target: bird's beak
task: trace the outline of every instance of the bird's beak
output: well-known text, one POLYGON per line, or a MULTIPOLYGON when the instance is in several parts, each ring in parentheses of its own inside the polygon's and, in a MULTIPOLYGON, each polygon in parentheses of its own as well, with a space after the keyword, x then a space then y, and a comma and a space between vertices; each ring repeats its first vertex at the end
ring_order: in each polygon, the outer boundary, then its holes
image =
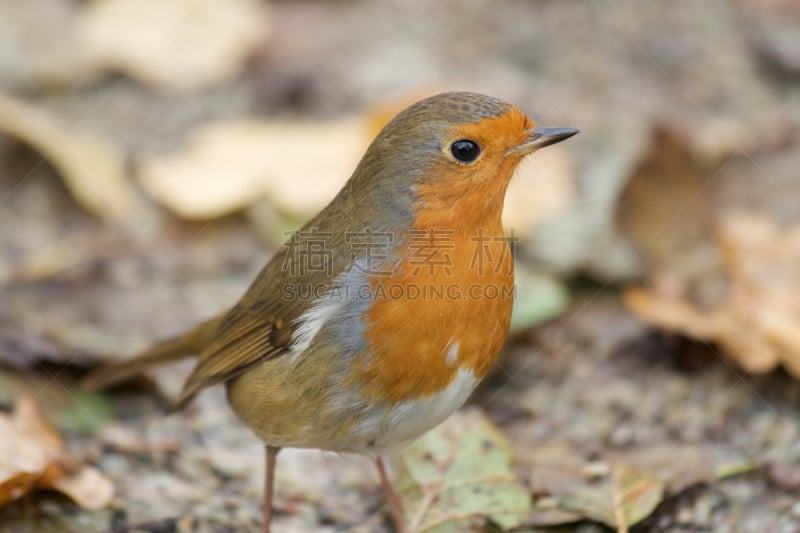
POLYGON ((531 129, 528 139, 522 143, 510 149, 508 153, 514 153, 524 155, 532 153, 544 147, 552 145, 567 139, 579 133, 579 130, 571 128, 545 127, 531 129))

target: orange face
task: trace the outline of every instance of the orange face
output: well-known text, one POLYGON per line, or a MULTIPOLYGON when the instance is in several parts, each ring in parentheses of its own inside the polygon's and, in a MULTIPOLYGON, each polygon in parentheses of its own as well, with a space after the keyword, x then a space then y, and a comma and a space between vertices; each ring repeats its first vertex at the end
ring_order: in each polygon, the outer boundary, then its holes
POLYGON ((523 154, 511 150, 528 140, 535 123, 514 106, 509 106, 508 111, 497 117, 482 118, 479 122, 453 125, 442 130, 440 149, 443 156, 431 166, 430 173, 436 177, 418 188, 420 206, 435 209, 447 209, 468 207, 460 204, 472 198, 479 199, 484 204, 494 201, 502 202, 502 196, 509 181, 523 154), (463 154, 458 149, 465 143, 472 143, 477 148, 472 152, 467 152, 468 161, 460 160, 456 157, 463 154))
MULTIPOLYGON (((488 219, 494 220, 501 215, 505 191, 517 166, 524 154, 508 151, 527 141, 534 122, 513 106, 509 106, 509 111, 498 117, 485 118, 478 122, 450 126, 443 132, 441 150, 443 157, 432 166, 431 172, 436 178, 417 186, 416 216, 423 219, 420 224, 426 226, 442 224, 447 217, 457 217, 462 224, 472 227, 482 224, 488 219), (454 154, 459 143, 474 143, 478 148, 478 156, 469 162, 459 161, 454 154)), ((454 219, 451 224, 460 223, 454 219)))

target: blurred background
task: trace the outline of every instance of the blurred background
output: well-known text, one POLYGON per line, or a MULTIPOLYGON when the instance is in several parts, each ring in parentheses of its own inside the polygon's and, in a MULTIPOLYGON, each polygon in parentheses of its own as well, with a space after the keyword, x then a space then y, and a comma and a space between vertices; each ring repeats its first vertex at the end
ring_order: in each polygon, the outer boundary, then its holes
MULTIPOLYGON (((517 236, 518 298, 509 342, 497 369, 462 413, 438 430, 451 447, 444 462, 427 448, 440 441, 424 439, 395 460, 395 472, 416 525, 427 531, 732 531, 798 531, 800 527, 800 186, 800 0, 485 0, 384 2, 373 0, 3 0, 0 4, 0 531, 256 531, 260 520, 262 445, 229 413, 222 390, 207 391, 184 412, 167 418, 161 415, 191 366, 178 365, 113 391, 92 394, 77 387, 79 376, 108 358, 123 357, 234 303, 283 239, 329 201, 348 177, 369 142, 391 116, 418 98, 448 90, 471 90, 512 101, 541 125, 579 127, 581 135, 530 157, 518 172, 507 197, 505 223, 517 236), (475 437, 496 443, 491 456, 468 450, 475 437), (463 466, 468 490, 446 484, 463 466), (415 475, 427 461, 434 477, 415 475), (484 476, 468 470, 479 459, 484 476), (475 498, 484 488, 493 498, 475 498)), ((377 478, 362 458, 288 450, 278 469, 277 531, 390 531, 377 478)))

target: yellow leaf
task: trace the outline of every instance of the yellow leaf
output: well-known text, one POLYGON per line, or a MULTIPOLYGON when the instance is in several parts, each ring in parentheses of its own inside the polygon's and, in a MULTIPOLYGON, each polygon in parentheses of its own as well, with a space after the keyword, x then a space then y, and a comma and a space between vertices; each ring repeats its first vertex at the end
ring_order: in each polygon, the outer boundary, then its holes
POLYGON ((368 143, 364 120, 346 118, 341 120, 322 123, 299 123, 246 120, 226 122, 206 126, 195 133, 184 150, 175 154, 145 159, 138 166, 138 174, 147 193, 181 217, 192 219, 214 218, 239 210, 265 196, 281 210, 304 217, 311 216, 332 199, 351 174, 368 143))
POLYGON ((90 135, 73 131, 43 111, 19 99, 0 93, 0 130, 29 145, 42 154, 58 171, 75 200, 86 209, 107 219, 123 219, 130 215, 133 205, 134 195, 126 177, 123 156, 115 146, 106 141, 90 135))

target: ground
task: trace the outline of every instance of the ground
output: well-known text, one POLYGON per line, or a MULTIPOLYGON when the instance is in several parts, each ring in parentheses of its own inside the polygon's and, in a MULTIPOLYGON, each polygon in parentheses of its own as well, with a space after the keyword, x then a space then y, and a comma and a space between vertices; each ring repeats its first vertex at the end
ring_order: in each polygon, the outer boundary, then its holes
MULTIPOLYGON (((79 201, 46 151, 13 133, 0 109, 0 407, 10 412, 20 394, 30 393, 62 436, 69 455, 99 467, 117 490, 109 507, 88 512, 56 492, 38 492, 0 508, 0 531, 218 532, 259 530, 264 447, 232 414, 219 387, 204 392, 180 414, 164 415, 192 364, 179 363, 126 386, 96 396, 81 391, 77 380, 103 359, 128 355, 152 341, 178 332, 234 303, 278 245, 281 234, 305 216, 260 195, 243 209, 191 221, 156 199, 141 178, 143 161, 181 151, 191 133, 212 122, 250 117, 312 126, 377 113, 376 109, 444 89, 470 89, 512 100, 543 125, 576 126, 583 131, 565 150, 567 188, 547 220, 523 234, 517 262, 570 292, 569 302, 558 315, 514 331, 495 370, 467 404, 468 413, 483 411, 511 442, 514 472, 540 503, 561 489, 568 495, 591 486, 585 470, 619 464, 661 476, 667 489, 654 511, 630 531, 800 532, 800 382, 780 367, 753 375, 714 338, 703 340, 640 318, 622 301, 630 285, 662 288, 703 262, 697 216, 744 206, 789 228, 800 223, 800 181, 795 174, 800 98, 796 2, 657 1, 413 2, 314 1, 262 3, 268 35, 237 72, 209 85, 180 90, 151 84, 116 66, 97 73, 64 67, 80 55, 54 38, 84 7, 83 3, 39 0, 0 7, 0 88, 58 120, 66 128, 106 140, 120 152, 134 207, 122 218, 109 217, 79 201), (635 170, 663 168, 691 151, 675 170, 666 169, 653 195, 671 208, 665 220, 647 218, 655 207, 625 185, 658 173, 635 170), (42 32, 23 31, 30 20, 37 20, 42 32), (677 156, 662 147, 675 136, 677 156)), ((276 531, 392 531, 378 479, 368 459, 306 450, 283 450, 277 474, 276 531)), ((520 531, 605 531, 608 527, 584 506, 575 508, 576 522, 554 527, 539 506, 520 531)), ((679 285, 701 308, 723 290, 700 275, 702 283, 679 285)), ((308 138, 309 159, 324 151, 308 138)), ((298 177, 296 190, 312 185, 298 177)))

